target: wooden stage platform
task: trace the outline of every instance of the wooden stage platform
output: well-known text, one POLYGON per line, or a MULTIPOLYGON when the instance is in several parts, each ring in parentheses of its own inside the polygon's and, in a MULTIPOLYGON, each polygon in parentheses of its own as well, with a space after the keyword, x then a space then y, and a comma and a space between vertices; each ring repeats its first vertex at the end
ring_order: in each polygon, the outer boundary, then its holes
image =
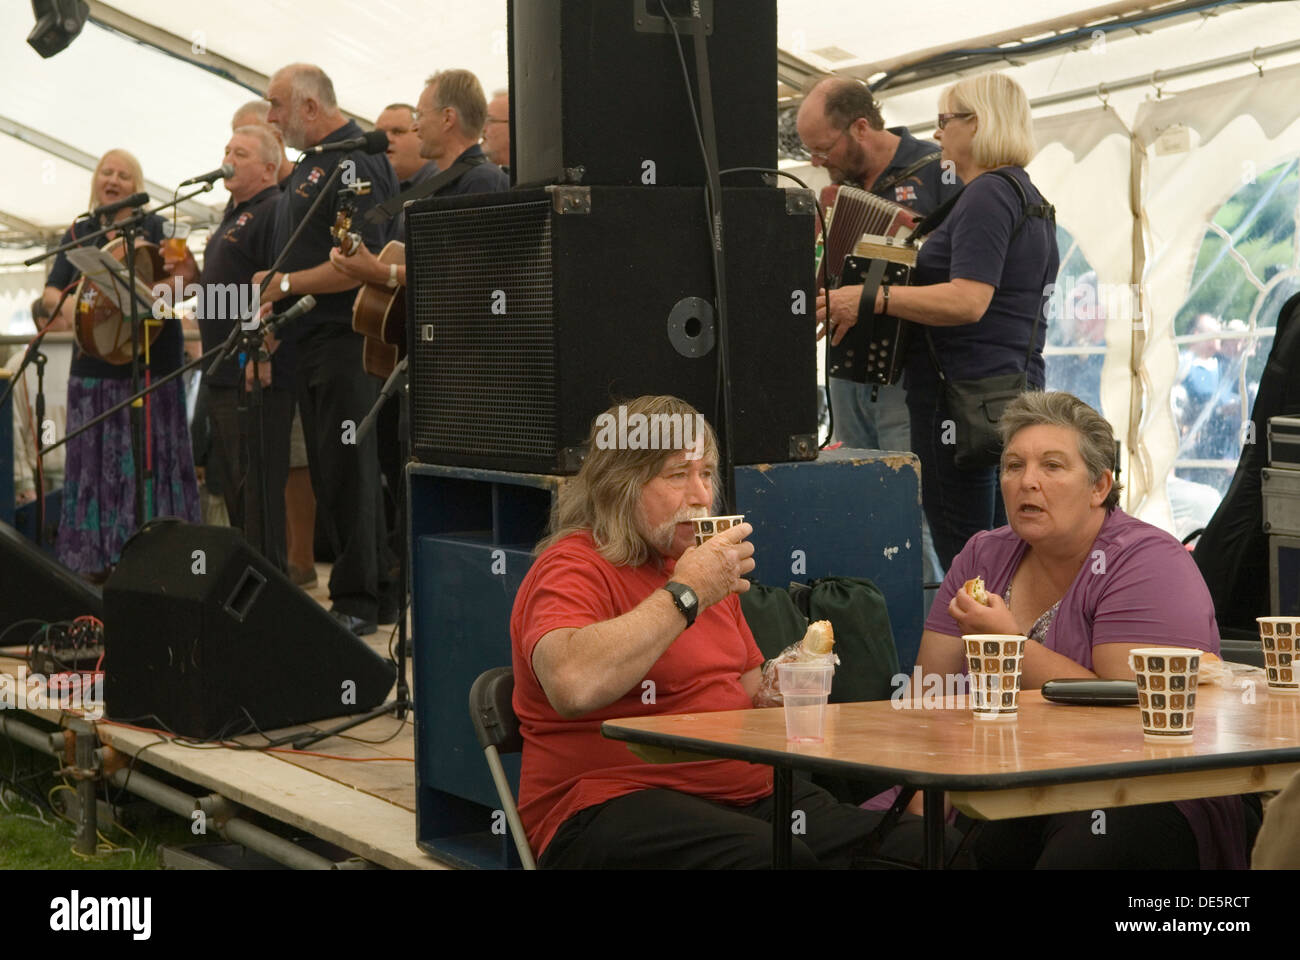
MULTIPOLYGON (((136 760, 137 771, 160 770, 196 786, 195 796, 212 793, 293 827, 295 831, 328 841, 375 865, 391 869, 447 869, 445 865, 421 851, 416 845, 414 715, 411 710, 403 722, 390 715, 374 719, 343 734, 326 739, 301 752, 285 748, 269 750, 240 750, 219 746, 184 745, 164 735, 100 720, 95 725, 99 741, 136 760)), ((328 564, 318 565, 319 587, 308 591, 318 601, 327 604, 328 564)), ((382 627, 366 641, 386 657, 392 627, 382 627)), ((29 709, 25 711, 60 725, 71 713, 54 709, 29 709)), ((0 655, 0 672, 16 676, 24 661, 0 655)), ((321 722, 268 733, 274 738, 289 732, 328 728, 340 721, 321 722)), ((252 746, 267 742, 261 735, 241 737, 239 742, 252 746)), ((8 714, 21 723, 21 713, 8 714)))

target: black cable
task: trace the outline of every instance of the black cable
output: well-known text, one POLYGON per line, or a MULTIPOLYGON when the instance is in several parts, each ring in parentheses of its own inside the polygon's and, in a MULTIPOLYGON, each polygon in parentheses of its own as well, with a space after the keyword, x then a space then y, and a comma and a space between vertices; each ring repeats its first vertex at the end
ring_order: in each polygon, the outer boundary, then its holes
POLYGON ((711 112, 711 98, 708 91, 708 67, 703 24, 697 13, 692 16, 697 65, 697 80, 701 86, 701 100, 710 123, 707 132, 698 113, 679 31, 663 0, 658 0, 660 9, 672 32, 683 75, 686 93, 706 174, 705 200, 717 304, 718 354, 717 391, 721 398, 721 430, 722 435, 721 466, 725 508, 729 512, 735 513, 734 436, 732 421, 729 355, 729 340, 721 185, 714 161, 717 155, 711 112))
MULTIPOLYGON (((824 339, 824 351, 826 379, 822 386, 825 392, 828 417, 828 434, 825 443, 819 444, 820 450, 831 444, 834 433, 834 414, 829 383, 830 355, 830 302, 827 260, 824 252, 820 264, 820 288, 824 291, 827 317, 827 331, 824 339)), ((785 177, 797 183, 812 194, 812 189, 800 178, 786 171, 757 167, 735 167, 721 170, 720 175, 745 172, 752 172, 785 177)), ((819 220, 824 251, 828 240, 827 226, 821 204, 814 193, 814 204, 819 220)))

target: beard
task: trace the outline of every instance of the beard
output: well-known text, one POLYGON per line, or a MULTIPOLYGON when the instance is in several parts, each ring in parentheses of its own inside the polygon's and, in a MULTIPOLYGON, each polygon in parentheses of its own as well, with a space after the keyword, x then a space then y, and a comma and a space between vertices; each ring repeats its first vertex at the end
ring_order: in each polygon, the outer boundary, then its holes
POLYGON ((674 517, 652 529, 647 531, 643 531, 643 535, 648 543, 664 555, 671 555, 676 534, 676 526, 680 523, 687 523, 698 517, 705 517, 710 515, 708 508, 702 507, 683 507, 674 517))
POLYGON ((865 151, 858 142, 851 137, 847 137, 845 149, 845 165, 838 169, 837 183, 866 189, 869 185, 862 183, 868 171, 868 159, 865 151))
POLYGON ((291 117, 285 121, 280 129, 285 145, 290 148, 301 151, 309 146, 306 142, 306 133, 300 119, 296 117, 291 117))

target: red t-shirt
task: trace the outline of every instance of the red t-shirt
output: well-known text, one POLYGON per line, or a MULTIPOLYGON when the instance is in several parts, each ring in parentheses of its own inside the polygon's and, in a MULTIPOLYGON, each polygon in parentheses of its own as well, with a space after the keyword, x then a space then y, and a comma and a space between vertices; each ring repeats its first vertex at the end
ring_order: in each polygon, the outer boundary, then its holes
POLYGON ((692 626, 682 632, 643 678, 654 683, 654 703, 644 703, 645 685, 639 682, 616 702, 575 719, 562 719, 552 707, 532 668, 532 655, 539 638, 558 628, 580 628, 629 613, 669 579, 675 561, 668 559, 661 571, 652 562, 635 568, 613 566, 598 553, 589 534, 580 532, 553 545, 537 558, 516 595, 511 622, 514 680, 513 704, 524 741, 518 809, 533 849, 539 856, 563 822, 583 809, 643 789, 669 789, 740 806, 766 797, 772 790, 771 768, 728 760, 649 765, 635 756, 624 742, 607 739, 600 734, 600 722, 611 718, 749 709, 753 704, 740 683, 740 675, 764 663, 734 594, 700 613, 692 626))

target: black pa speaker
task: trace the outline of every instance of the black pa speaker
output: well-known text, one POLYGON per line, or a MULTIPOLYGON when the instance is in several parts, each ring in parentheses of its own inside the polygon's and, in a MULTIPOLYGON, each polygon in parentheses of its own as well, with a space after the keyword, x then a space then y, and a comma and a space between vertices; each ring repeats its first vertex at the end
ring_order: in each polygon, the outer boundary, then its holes
MULTIPOLYGON (((103 620, 103 602, 100 591, 51 559, 30 541, 7 524, 0 522, 0 632, 23 619, 50 622, 67 621, 83 615, 91 615, 103 620)), ((30 632, 16 631, 5 639, 5 644, 24 643, 36 629, 37 623, 30 632)))
MULTIPOLYGON (((408 331, 412 450, 424 462, 550 474, 576 472, 593 418, 617 401, 647 394, 673 394, 687 401, 719 428, 717 326, 713 308, 714 284, 703 188, 551 187, 540 190, 429 199, 408 208, 408 331)), ((813 249, 815 208, 811 193, 767 188, 724 189, 734 463, 747 464, 815 459, 817 427, 813 249)))
POLYGON ((214 739, 357 713, 379 706, 395 680, 394 668, 259 555, 234 528, 191 526, 173 519, 146 524, 124 547, 120 563, 105 585, 105 702, 110 718, 165 729, 185 736, 214 739))
MULTIPOLYGON (((698 1, 705 30, 720 167, 776 167, 777 158, 777 17, 775 0, 665 0, 681 36, 690 92, 674 38, 658 0, 511 0, 508 7, 512 171, 517 184, 579 183, 588 185, 699 186, 707 182, 690 104, 698 85, 693 39, 687 28, 692 3, 698 1)), ((759 185, 756 173, 727 178, 732 185, 759 185)))

